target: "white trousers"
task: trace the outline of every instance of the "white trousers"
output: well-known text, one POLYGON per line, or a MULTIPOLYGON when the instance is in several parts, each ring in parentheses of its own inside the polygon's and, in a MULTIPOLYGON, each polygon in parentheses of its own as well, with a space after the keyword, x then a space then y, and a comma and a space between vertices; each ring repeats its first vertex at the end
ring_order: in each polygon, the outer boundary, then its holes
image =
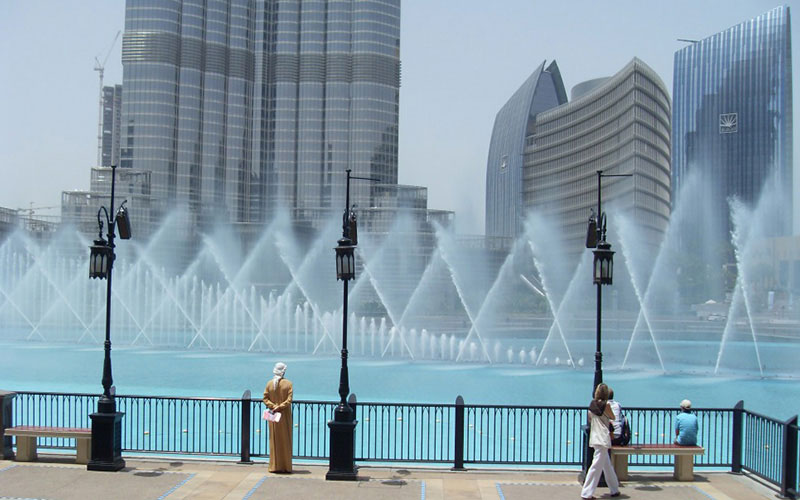
POLYGON ((598 446, 594 448, 594 453, 591 465, 587 472, 581 494, 581 498, 591 498, 595 492, 601 476, 604 472, 606 482, 612 495, 619 492, 619 481, 611 463, 608 448, 598 446))

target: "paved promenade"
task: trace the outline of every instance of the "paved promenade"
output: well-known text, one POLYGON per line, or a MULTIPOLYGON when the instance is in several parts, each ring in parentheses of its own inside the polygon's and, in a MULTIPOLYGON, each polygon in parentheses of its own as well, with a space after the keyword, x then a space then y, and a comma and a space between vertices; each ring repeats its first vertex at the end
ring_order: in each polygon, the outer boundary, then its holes
MULTIPOLYGON (((453 472, 446 469, 363 466, 359 470, 358 482, 325 482, 326 466, 296 463, 294 475, 269 475, 265 464, 241 465, 229 462, 135 459, 126 458, 127 468, 117 473, 91 472, 62 458, 42 455, 40 463, 0 461, 0 499, 42 499, 57 500, 112 499, 200 499, 251 500, 284 499, 369 500, 386 499, 521 500, 525 499, 574 500, 581 496, 576 472, 497 470, 473 470, 465 472, 453 472)), ((748 500, 774 499, 777 492, 746 476, 700 471, 693 482, 676 482, 669 473, 632 473, 621 489, 623 499, 748 500)), ((609 497, 608 488, 598 488, 596 498, 609 497)))

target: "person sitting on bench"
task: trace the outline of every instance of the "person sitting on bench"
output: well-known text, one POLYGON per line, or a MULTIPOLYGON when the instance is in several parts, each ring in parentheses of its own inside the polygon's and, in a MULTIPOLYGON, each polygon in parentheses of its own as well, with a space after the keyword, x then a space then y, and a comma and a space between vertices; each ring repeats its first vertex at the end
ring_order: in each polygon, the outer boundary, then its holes
POLYGON ((609 386, 609 395, 608 406, 611 407, 614 417, 610 424, 613 425, 612 445, 617 446, 626 446, 630 443, 631 435, 629 424, 622 410, 620 403, 614 399, 614 391, 609 386))
POLYGON ((697 418, 691 411, 691 401, 684 399, 680 405, 681 413, 675 419, 674 429, 676 438, 674 444, 685 446, 697 446, 698 423, 697 418))

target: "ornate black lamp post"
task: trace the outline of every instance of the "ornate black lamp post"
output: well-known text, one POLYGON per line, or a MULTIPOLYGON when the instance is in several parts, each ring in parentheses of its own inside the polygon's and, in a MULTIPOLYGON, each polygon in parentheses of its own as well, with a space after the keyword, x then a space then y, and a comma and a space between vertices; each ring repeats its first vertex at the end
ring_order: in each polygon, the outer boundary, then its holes
POLYGON ((353 410, 346 401, 350 391, 349 384, 347 340, 348 318, 348 282, 355 278, 355 260, 354 251, 357 244, 357 230, 356 217, 350 206, 350 179, 379 181, 379 179, 351 176, 351 170, 347 168, 346 200, 342 226, 343 232, 342 237, 335 248, 337 280, 343 280, 343 313, 341 362, 339 392, 340 401, 334 412, 334 419, 328 422, 330 437, 329 470, 326 475, 326 480, 357 480, 357 475, 354 457, 355 440, 354 431, 357 423, 353 410))
MULTIPOLYGON (((112 219, 105 207, 101 207, 98 211, 99 238, 90 248, 90 278, 107 279, 106 298, 106 315, 103 374, 102 379, 103 393, 98 402, 97 412, 89 415, 92 420, 92 443, 91 458, 86 469, 101 471, 117 471, 125 467, 125 462, 121 456, 121 421, 124 413, 117 412, 112 388, 113 382, 110 353, 111 349, 110 335, 112 267, 115 258, 114 249, 115 227, 119 232, 119 238, 127 239, 131 238, 131 229, 124 201, 112 219), (101 212, 105 214, 105 221, 108 227, 107 241, 103 239, 103 223, 101 212)), ((113 213, 114 203, 115 177, 116 166, 111 166, 112 172, 110 207, 113 213)))
POLYGON ((606 215, 602 213, 597 224, 599 236, 600 240, 593 251, 594 256, 593 263, 593 282, 597 287, 596 336, 595 371, 594 382, 592 392, 593 396, 595 388, 602 382, 602 351, 601 347, 602 305, 602 285, 611 285, 613 276, 613 256, 615 252, 610 249, 611 245, 605 241, 606 231, 606 215))
MULTIPOLYGON (((612 285, 613 277, 613 256, 615 252, 611 250, 611 246, 606 240, 606 232, 607 226, 606 215, 602 212, 601 199, 601 182, 603 177, 629 177, 633 174, 603 174, 603 170, 597 170, 597 176, 598 180, 597 189, 598 200, 597 205, 597 212, 590 215, 587 231, 586 248, 592 248, 594 256, 593 261, 593 282, 597 287, 595 372, 592 390, 593 399, 596 387, 603 382, 602 369, 602 347, 601 343, 602 335, 602 285, 612 285)), ((584 429, 585 444, 582 470, 578 481, 582 483, 591 461, 591 453, 588 446, 589 436, 589 428, 587 424, 584 429)), ((601 477, 600 485, 605 486, 605 478, 601 477)))
POLYGON ((597 170, 597 192, 598 198, 597 213, 590 216, 586 244, 586 248, 594 248, 593 271, 593 282, 597 287, 596 336, 595 370, 594 381, 592 389, 592 397, 597 386, 603 381, 602 372, 602 349, 601 345, 602 331, 602 285, 612 285, 613 277, 613 256, 615 252, 611 250, 611 246, 606 240, 606 231, 607 227, 606 216, 602 211, 601 200, 601 182, 603 177, 629 177, 633 174, 603 174, 603 170, 597 170))

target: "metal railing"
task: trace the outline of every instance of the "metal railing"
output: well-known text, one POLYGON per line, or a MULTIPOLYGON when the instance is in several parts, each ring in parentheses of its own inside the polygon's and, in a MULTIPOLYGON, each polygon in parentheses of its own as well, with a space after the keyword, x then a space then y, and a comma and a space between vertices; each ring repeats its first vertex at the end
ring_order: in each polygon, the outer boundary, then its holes
POLYGON ((452 463, 454 455, 454 410, 453 405, 433 404, 357 403, 356 408, 356 417, 358 424, 355 437, 356 443, 355 449, 356 459, 362 461, 452 463))
POLYGON ((464 407, 466 427, 464 433, 464 462, 479 464, 575 465, 580 465, 583 452, 581 438, 581 426, 586 420, 585 408, 575 407, 542 407, 469 405, 464 407))
POLYGON ((742 442, 742 468, 769 482, 778 486, 781 490, 781 495, 785 497, 797 498, 798 460, 798 420, 797 415, 784 422, 749 411, 745 411, 743 417, 745 422, 742 442))
MULTIPOLYGON (((463 469, 465 464, 580 466, 584 457, 583 427, 587 417, 585 407, 466 405, 460 396, 451 404, 427 404, 359 402, 351 395, 357 421, 355 454, 357 461, 399 462, 453 464, 454 469, 463 469)), ((232 456, 249 463, 252 457, 269 457, 267 423, 260 418, 264 405, 246 390, 241 398, 201 398, 116 395, 118 411, 125 413, 122 423, 122 448, 124 452, 170 454, 232 456)), ((729 468, 734 472, 747 471, 777 486, 783 495, 796 498, 798 471, 798 417, 784 422, 749 411, 739 402, 734 408, 694 409, 700 426, 699 444, 705 448, 705 454, 694 458, 695 467, 729 468)), ((13 402, 12 421, 14 425, 91 428, 90 414, 97 408, 98 395, 31 392, 17 392, 13 402)), ((327 421, 331 420, 337 403, 321 401, 294 401, 292 406, 294 458, 326 461, 329 452, 327 421)), ((677 414, 674 408, 623 408, 633 431, 632 444, 670 444, 674 438, 674 419, 677 414)), ((664 467, 674 464, 670 455, 636 455, 629 458, 631 466, 664 467)), ((73 447, 74 441, 61 438, 39 438, 39 447, 53 449, 73 447)))
POLYGON ((150 452, 213 455, 238 455, 240 451, 241 419, 241 400, 224 398, 195 398, 132 396, 117 396, 117 410, 125 413, 122 423, 123 450, 131 452, 152 453, 150 452))

